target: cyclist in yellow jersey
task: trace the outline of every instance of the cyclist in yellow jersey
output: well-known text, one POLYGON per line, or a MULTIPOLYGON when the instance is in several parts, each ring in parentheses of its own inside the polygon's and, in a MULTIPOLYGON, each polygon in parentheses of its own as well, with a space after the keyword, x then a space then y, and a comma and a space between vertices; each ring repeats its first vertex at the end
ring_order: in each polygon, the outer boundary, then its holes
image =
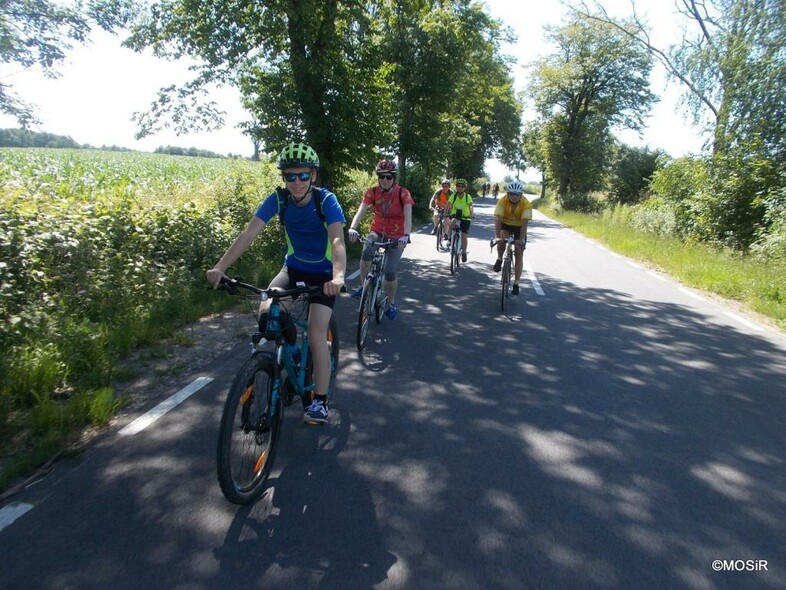
POLYGON ((460 223, 462 243, 462 262, 467 262, 467 236, 471 222, 474 217, 473 201, 471 196, 466 192, 467 180, 460 178, 456 180, 456 192, 449 199, 446 206, 446 212, 450 217, 450 231, 452 231, 456 224, 460 223))
POLYGON ((519 284, 523 266, 523 251, 526 247, 528 222, 532 217, 532 206, 528 199, 523 196, 524 185, 518 180, 512 180, 507 186, 505 195, 497 202, 494 213, 495 236, 498 241, 497 246, 497 260, 492 268, 498 273, 501 269, 505 246, 504 241, 511 233, 515 239, 514 246, 515 266, 514 279, 511 295, 519 295, 519 284))

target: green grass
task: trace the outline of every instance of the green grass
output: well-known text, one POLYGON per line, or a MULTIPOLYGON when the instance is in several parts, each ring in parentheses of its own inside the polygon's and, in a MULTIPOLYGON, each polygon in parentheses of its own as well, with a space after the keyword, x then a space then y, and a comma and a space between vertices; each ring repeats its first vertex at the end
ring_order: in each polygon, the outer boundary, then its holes
POLYGON ((744 306, 770 320, 782 330, 786 330, 786 261, 766 260, 703 244, 686 243, 674 237, 658 236, 637 231, 625 223, 608 216, 601 216, 569 212, 560 212, 541 206, 540 210, 545 214, 624 255, 643 262, 674 277, 685 285, 740 302, 744 306))

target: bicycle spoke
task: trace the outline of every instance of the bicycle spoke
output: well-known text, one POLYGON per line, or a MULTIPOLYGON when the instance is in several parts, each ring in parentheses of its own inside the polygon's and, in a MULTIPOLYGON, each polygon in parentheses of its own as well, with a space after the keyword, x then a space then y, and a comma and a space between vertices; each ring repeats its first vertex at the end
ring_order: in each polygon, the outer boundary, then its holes
POLYGON ((236 504, 247 504, 256 499, 264 490, 263 483, 271 468, 279 433, 282 408, 280 398, 274 395, 274 370, 272 357, 260 353, 249 359, 239 372, 231 388, 225 404, 220 427, 217 451, 217 473, 221 489, 227 499, 236 504))

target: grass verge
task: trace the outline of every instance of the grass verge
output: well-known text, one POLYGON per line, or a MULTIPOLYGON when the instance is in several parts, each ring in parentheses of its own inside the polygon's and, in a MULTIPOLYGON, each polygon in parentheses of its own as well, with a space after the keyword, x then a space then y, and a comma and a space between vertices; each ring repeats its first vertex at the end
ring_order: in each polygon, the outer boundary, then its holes
POLYGON ((745 307, 769 320, 779 329, 786 331, 786 261, 766 260, 703 244, 683 242, 677 238, 654 235, 641 232, 620 221, 601 216, 571 212, 559 212, 539 204, 538 209, 546 215, 626 256, 643 262, 672 276, 687 286, 718 295, 738 302, 745 307))

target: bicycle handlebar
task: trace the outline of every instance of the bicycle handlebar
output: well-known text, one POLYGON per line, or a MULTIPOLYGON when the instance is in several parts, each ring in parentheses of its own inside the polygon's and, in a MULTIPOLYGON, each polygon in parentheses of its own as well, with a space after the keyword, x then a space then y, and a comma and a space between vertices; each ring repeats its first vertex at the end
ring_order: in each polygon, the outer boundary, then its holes
MULTIPOLYGON (((317 295, 322 293, 322 287, 303 283, 298 283, 296 287, 289 289, 270 288, 264 289, 243 282, 237 278, 233 279, 222 276, 218 289, 227 291, 232 294, 237 294, 241 288, 259 295, 262 301, 266 301, 269 299, 280 299, 290 297, 296 299, 302 295, 317 295)), ((342 286, 341 292, 346 294, 346 286, 342 286)))
MULTIPOLYGON (((510 245, 514 244, 516 240, 513 237, 511 233, 504 239, 498 239, 492 238, 490 241, 490 248, 492 248, 501 242, 510 245)), ((519 240, 522 242, 522 247, 526 247, 527 240, 526 235, 523 240, 519 240)))
POLYGON ((365 236, 358 231, 360 237, 358 241, 372 246, 386 249, 389 248, 394 249, 398 244, 398 240, 394 239, 389 239, 380 241, 376 241, 370 240, 365 236))

